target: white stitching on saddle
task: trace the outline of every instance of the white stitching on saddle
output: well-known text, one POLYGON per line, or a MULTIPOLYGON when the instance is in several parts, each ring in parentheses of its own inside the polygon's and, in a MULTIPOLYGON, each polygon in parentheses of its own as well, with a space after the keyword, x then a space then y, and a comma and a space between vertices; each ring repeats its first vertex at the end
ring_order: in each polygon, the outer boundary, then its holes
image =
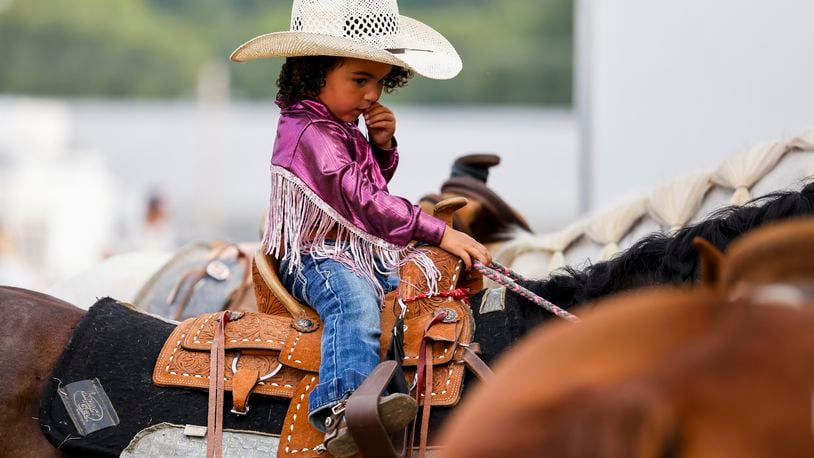
POLYGON ((215 316, 215 314, 212 314, 202 322, 194 336, 193 339, 196 343, 200 343, 201 341, 199 340, 198 336, 201 332, 204 326, 209 322, 211 318, 215 316))
MULTIPOLYGON (((287 360, 291 360, 292 359, 294 350, 299 340, 303 333, 302 332, 298 332, 297 338, 296 338, 291 347, 289 350, 289 354, 287 356, 287 360)), ((294 362, 299 363, 297 364, 302 364, 302 360, 294 360, 294 362)))
MULTIPOLYGON (((215 314, 214 314, 207 318, 206 318, 200 326, 198 330, 193 338, 193 343, 198 344, 204 343, 205 344, 211 344, 214 342, 210 340, 204 341, 200 340, 198 336, 202 330, 205 326, 215 314)), ((264 339, 257 338, 250 341, 257 342, 276 343, 284 347, 285 342, 277 340, 269 339, 264 339)), ((235 343, 239 342, 237 339, 229 339, 228 342, 235 343)), ((249 342, 249 339, 240 339, 241 342, 249 342)))
MULTIPOLYGON (((199 374, 179 373, 170 370, 170 366, 178 349, 181 348, 181 344, 185 338, 186 333, 183 333, 177 341, 168 360, 168 365, 166 366, 164 371, 170 375, 188 377, 192 377, 200 379, 209 379, 209 376, 203 376, 199 374)), ((270 382, 270 383, 259 381, 257 385, 264 385, 268 384, 273 387, 284 388, 296 388, 292 385, 288 384, 281 384, 277 382, 270 382)), ((224 381, 228 381, 228 377, 224 376, 224 381)))
MULTIPOLYGON (((276 343, 282 345, 286 343, 282 341, 278 341, 271 339, 267 339, 265 340, 257 338, 252 340, 246 339, 241 339, 240 342, 256 342, 276 343)), ((212 344, 212 341, 210 340, 203 342, 199 340, 195 340, 192 342, 198 344, 203 343, 208 344, 212 344)), ((228 342, 235 343, 239 342, 238 340, 234 339, 229 339, 228 342)))
MULTIPOLYGON (((290 432, 287 436, 286 440, 285 453, 296 453, 310 451, 311 449, 306 447, 301 449, 295 450, 291 450, 289 445, 291 442, 292 436, 294 432, 294 426, 297 414, 295 413, 292 417, 292 423, 290 426, 290 432)), ((302 402, 305 397, 310 391, 311 387, 311 383, 315 381, 316 377, 312 376, 310 380, 306 386, 304 392, 300 394, 299 399, 297 403, 295 408, 295 412, 299 412, 301 407, 302 402)))
MULTIPOLYGON (((455 365, 454 363, 451 363, 447 374, 447 378, 445 384, 446 387, 448 387, 451 382, 451 379, 455 365)), ((440 393, 432 392, 431 391, 431 396, 434 396, 446 394, 448 390, 449 389, 445 388, 440 393)), ((424 397, 426 395, 423 393, 421 393, 420 397, 424 397)))
POLYGON ((175 373, 170 371, 169 369, 174 357, 177 350, 180 346, 186 334, 185 333, 180 336, 180 337, 172 351, 172 355, 169 357, 167 367, 166 365, 165 371, 173 375, 178 375, 175 373))
MULTIPOLYGON (((438 360, 445 358, 445 356, 448 352, 448 348, 444 348, 444 350, 443 354, 439 355, 434 357, 434 359, 440 359, 438 360)), ((416 359, 416 360, 420 357, 418 356, 404 356, 404 360, 412 359, 416 359)))

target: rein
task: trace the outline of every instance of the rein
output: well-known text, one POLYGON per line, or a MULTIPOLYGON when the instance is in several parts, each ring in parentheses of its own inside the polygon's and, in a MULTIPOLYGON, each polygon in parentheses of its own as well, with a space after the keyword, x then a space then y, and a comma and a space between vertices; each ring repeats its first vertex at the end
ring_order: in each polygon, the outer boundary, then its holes
POLYGON ((472 266, 486 277, 521 296, 542 307, 557 316, 564 319, 575 322, 580 322, 579 318, 529 290, 516 282, 521 281, 528 281, 528 279, 504 266, 494 262, 488 266, 485 265, 479 261, 475 260, 472 266))

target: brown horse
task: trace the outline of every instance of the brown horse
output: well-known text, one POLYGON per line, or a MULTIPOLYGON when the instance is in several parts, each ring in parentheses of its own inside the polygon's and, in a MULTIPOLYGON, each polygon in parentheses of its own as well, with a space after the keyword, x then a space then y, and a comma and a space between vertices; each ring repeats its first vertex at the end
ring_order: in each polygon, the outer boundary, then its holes
POLYGON ((53 297, 27 290, 0 286, 0 301, 5 323, 0 341, 4 350, 0 356, 0 373, 3 379, 3 387, 0 391, 0 443, 3 447, 2 454, 6 456, 25 456, 36 457, 63 456, 46 439, 40 430, 38 411, 40 397, 51 370, 69 338, 73 328, 84 314, 82 310, 53 297))
POLYGON ((814 369, 804 362, 814 359, 814 308, 800 306, 814 303, 810 292, 814 277, 814 220, 798 220, 756 230, 733 244, 725 256, 706 245, 704 278, 713 288, 653 290, 622 295, 599 302, 593 310, 583 312, 581 325, 557 323, 534 332, 496 365, 496 378, 456 410, 443 439, 448 456, 535 456, 590 457, 721 456, 813 456, 814 448, 811 426, 814 369))

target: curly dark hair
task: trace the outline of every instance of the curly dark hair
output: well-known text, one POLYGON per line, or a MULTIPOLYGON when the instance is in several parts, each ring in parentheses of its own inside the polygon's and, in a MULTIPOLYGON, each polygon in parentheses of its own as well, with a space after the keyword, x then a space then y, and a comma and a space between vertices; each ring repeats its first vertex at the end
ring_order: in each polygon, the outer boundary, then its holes
MULTIPOLYGON (((277 81, 278 91, 276 99, 283 108, 287 107, 299 100, 306 98, 314 99, 318 96, 321 89, 325 84, 325 77, 329 71, 339 66, 346 58, 330 56, 303 56, 301 57, 288 57, 282 67, 277 81)), ((383 80, 384 92, 391 93, 397 88, 405 86, 410 78, 414 76, 414 72, 403 67, 393 66, 390 72, 383 80)))

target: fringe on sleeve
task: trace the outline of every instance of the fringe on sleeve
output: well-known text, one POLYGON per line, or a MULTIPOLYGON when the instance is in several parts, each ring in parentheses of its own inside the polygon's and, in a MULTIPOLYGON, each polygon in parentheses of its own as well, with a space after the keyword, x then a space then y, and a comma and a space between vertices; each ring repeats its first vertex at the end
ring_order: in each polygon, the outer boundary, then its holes
POLYGON ((279 258, 283 255, 292 258, 288 268, 292 271, 300 267, 302 253, 336 260, 346 265, 357 274, 367 279, 382 298, 384 293, 374 273, 388 274, 396 272, 407 262, 414 262, 424 275, 431 293, 437 293, 437 286, 440 273, 430 258, 412 246, 398 246, 362 231, 344 218, 312 191, 309 187, 293 174, 282 167, 271 166, 271 196, 263 243, 267 253, 279 258), (331 239, 336 243, 325 243, 332 230, 331 239))

